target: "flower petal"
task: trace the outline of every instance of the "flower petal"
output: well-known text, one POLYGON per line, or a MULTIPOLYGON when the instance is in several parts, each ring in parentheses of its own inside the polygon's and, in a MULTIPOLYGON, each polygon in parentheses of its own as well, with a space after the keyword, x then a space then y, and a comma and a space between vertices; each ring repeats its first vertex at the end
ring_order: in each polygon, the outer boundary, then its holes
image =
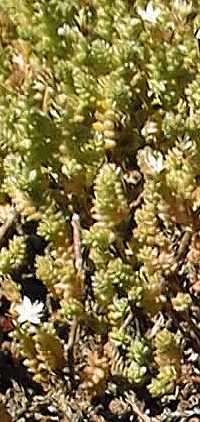
POLYGON ((34 306, 34 310, 36 313, 40 313, 43 309, 44 308, 44 304, 41 302, 40 302, 36 304, 36 302, 32 305, 34 306))
POLYGON ((38 315, 31 315, 30 319, 28 320, 32 323, 35 324, 39 324, 40 323, 40 319, 38 315))
POLYGON ((22 304, 25 311, 26 310, 30 310, 32 305, 31 301, 30 301, 29 297, 25 296, 24 296, 22 304))
POLYGON ((19 315, 18 318, 18 322, 21 323, 25 322, 26 320, 26 318, 25 320, 23 315, 19 315))

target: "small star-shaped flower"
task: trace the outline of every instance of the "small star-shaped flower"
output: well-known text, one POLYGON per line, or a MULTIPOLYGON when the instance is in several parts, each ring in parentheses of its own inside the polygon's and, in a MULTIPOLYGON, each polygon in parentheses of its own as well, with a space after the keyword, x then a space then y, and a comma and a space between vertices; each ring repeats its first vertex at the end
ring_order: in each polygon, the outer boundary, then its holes
POLYGON ((158 151, 154 151, 148 150, 146 157, 146 160, 145 160, 147 164, 150 168, 153 173, 155 173, 159 174, 164 168, 164 162, 162 154, 158 151))
POLYGON ((19 323, 30 322, 34 324, 38 324, 40 323, 41 313, 45 305, 41 302, 35 301, 37 302, 32 303, 28 297, 24 296, 22 303, 16 306, 16 310, 19 315, 18 317, 18 321, 19 323))
POLYGON ((139 16, 145 21, 149 22, 150 23, 155 24, 159 15, 160 15, 160 10, 161 9, 157 8, 154 9, 151 2, 149 2, 146 8, 146 10, 144 10, 139 7, 137 11, 139 16))

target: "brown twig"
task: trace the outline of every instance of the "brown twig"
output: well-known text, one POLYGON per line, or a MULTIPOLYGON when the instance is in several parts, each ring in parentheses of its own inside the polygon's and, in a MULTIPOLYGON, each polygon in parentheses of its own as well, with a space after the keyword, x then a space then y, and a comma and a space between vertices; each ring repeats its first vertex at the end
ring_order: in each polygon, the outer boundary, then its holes
POLYGON ((190 335, 194 342, 194 346, 196 351, 199 351, 200 345, 200 331, 198 327, 194 323, 186 312, 182 312, 181 314, 182 322, 186 322, 187 324, 187 328, 185 329, 181 326, 179 316, 177 312, 173 310, 172 304, 168 302, 168 303, 165 304, 165 308, 170 316, 171 316, 172 320, 179 329, 181 329, 184 334, 190 335))
POLYGON ((121 327, 123 329, 127 328, 127 327, 130 323, 132 320, 134 316, 132 312, 130 312, 127 317, 124 321, 121 327))
POLYGON ((143 192, 141 192, 136 199, 131 202, 130 205, 130 209, 134 209, 138 207, 141 203, 143 199, 143 192))
POLYGON ((1 225, 0 230, 0 245, 3 241, 4 237, 6 233, 13 223, 16 217, 16 212, 14 208, 11 208, 11 209, 6 221, 1 225))
POLYGON ((192 236, 192 232, 191 230, 187 230, 183 235, 180 241, 180 244, 176 254, 176 258, 178 261, 184 258, 187 253, 189 246, 190 241, 192 236))
POLYGON ((132 397, 128 394, 126 394, 126 401, 131 407, 133 411, 138 417, 140 421, 141 422, 151 422, 151 419, 146 415, 143 412, 136 403, 136 399, 135 401, 134 396, 132 397))
POLYGON ((69 370, 69 374, 71 382, 75 385, 75 367, 74 360, 75 362, 74 353, 74 347, 76 342, 77 344, 78 340, 80 326, 76 317, 75 317, 72 322, 70 331, 67 346, 66 344, 67 359, 69 370))
POLYGON ((78 326, 78 322, 76 317, 75 317, 72 322, 71 325, 68 341, 67 345, 66 346, 66 351, 72 350, 75 342, 76 340, 77 330, 78 326))
POLYGON ((163 324, 164 320, 164 317, 161 313, 151 329, 150 329, 148 334, 147 332, 147 335, 148 339, 152 339, 157 333, 160 329, 163 324))
POLYGON ((73 241, 75 260, 75 266, 78 272, 81 273, 83 269, 83 265, 81 251, 81 235, 80 218, 78 214, 76 213, 74 213, 72 217, 72 222, 71 222, 73 230, 73 241))

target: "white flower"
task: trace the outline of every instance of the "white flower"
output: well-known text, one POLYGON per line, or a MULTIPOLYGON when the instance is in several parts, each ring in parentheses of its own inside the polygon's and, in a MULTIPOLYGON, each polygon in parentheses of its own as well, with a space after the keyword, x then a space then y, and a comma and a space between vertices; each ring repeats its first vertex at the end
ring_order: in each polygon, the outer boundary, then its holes
POLYGON ((173 8, 177 11, 175 12, 179 12, 179 15, 189 15, 192 11, 193 6, 192 1, 184 0, 174 0, 173 4, 173 8))
POLYGON ((153 24, 155 24, 157 19, 160 14, 160 9, 158 8, 153 9, 152 3, 150 2, 149 2, 146 8, 146 10, 144 10, 140 8, 137 9, 138 14, 142 19, 147 21, 153 24))
POLYGON ((164 163, 162 154, 159 152, 155 152, 153 153, 149 150, 147 154, 146 160, 147 164, 151 169, 155 173, 159 173, 163 170, 164 166, 164 163))
POLYGON ((32 304, 30 300, 27 296, 24 296, 22 303, 16 306, 16 310, 19 315, 18 318, 19 323, 22 323, 28 321, 34 324, 38 324, 40 323, 41 313, 43 309, 44 305, 41 301, 40 303, 37 301, 32 304))
POLYGON ((12 60, 14 64, 16 64, 20 67, 18 68, 24 69, 25 64, 24 59, 22 54, 17 54, 15 55, 14 55, 12 60))
POLYGON ((62 36, 60 37, 64 36, 66 31, 65 30, 65 23, 63 26, 58 28, 57 32, 58 36, 62 36))

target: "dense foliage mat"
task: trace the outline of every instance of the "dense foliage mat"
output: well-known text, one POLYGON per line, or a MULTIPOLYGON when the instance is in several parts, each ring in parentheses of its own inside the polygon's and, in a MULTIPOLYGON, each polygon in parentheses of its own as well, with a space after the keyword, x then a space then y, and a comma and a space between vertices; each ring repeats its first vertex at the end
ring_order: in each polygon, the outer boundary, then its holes
POLYGON ((200 419, 200 369, 199 365, 200 329, 200 68, 199 48, 200 0, 195 0, 40 0, 0 0, 0 248, 0 342, 0 389, 1 393, 0 418, 2 422, 45 421, 79 422, 130 421, 150 422, 200 419))

